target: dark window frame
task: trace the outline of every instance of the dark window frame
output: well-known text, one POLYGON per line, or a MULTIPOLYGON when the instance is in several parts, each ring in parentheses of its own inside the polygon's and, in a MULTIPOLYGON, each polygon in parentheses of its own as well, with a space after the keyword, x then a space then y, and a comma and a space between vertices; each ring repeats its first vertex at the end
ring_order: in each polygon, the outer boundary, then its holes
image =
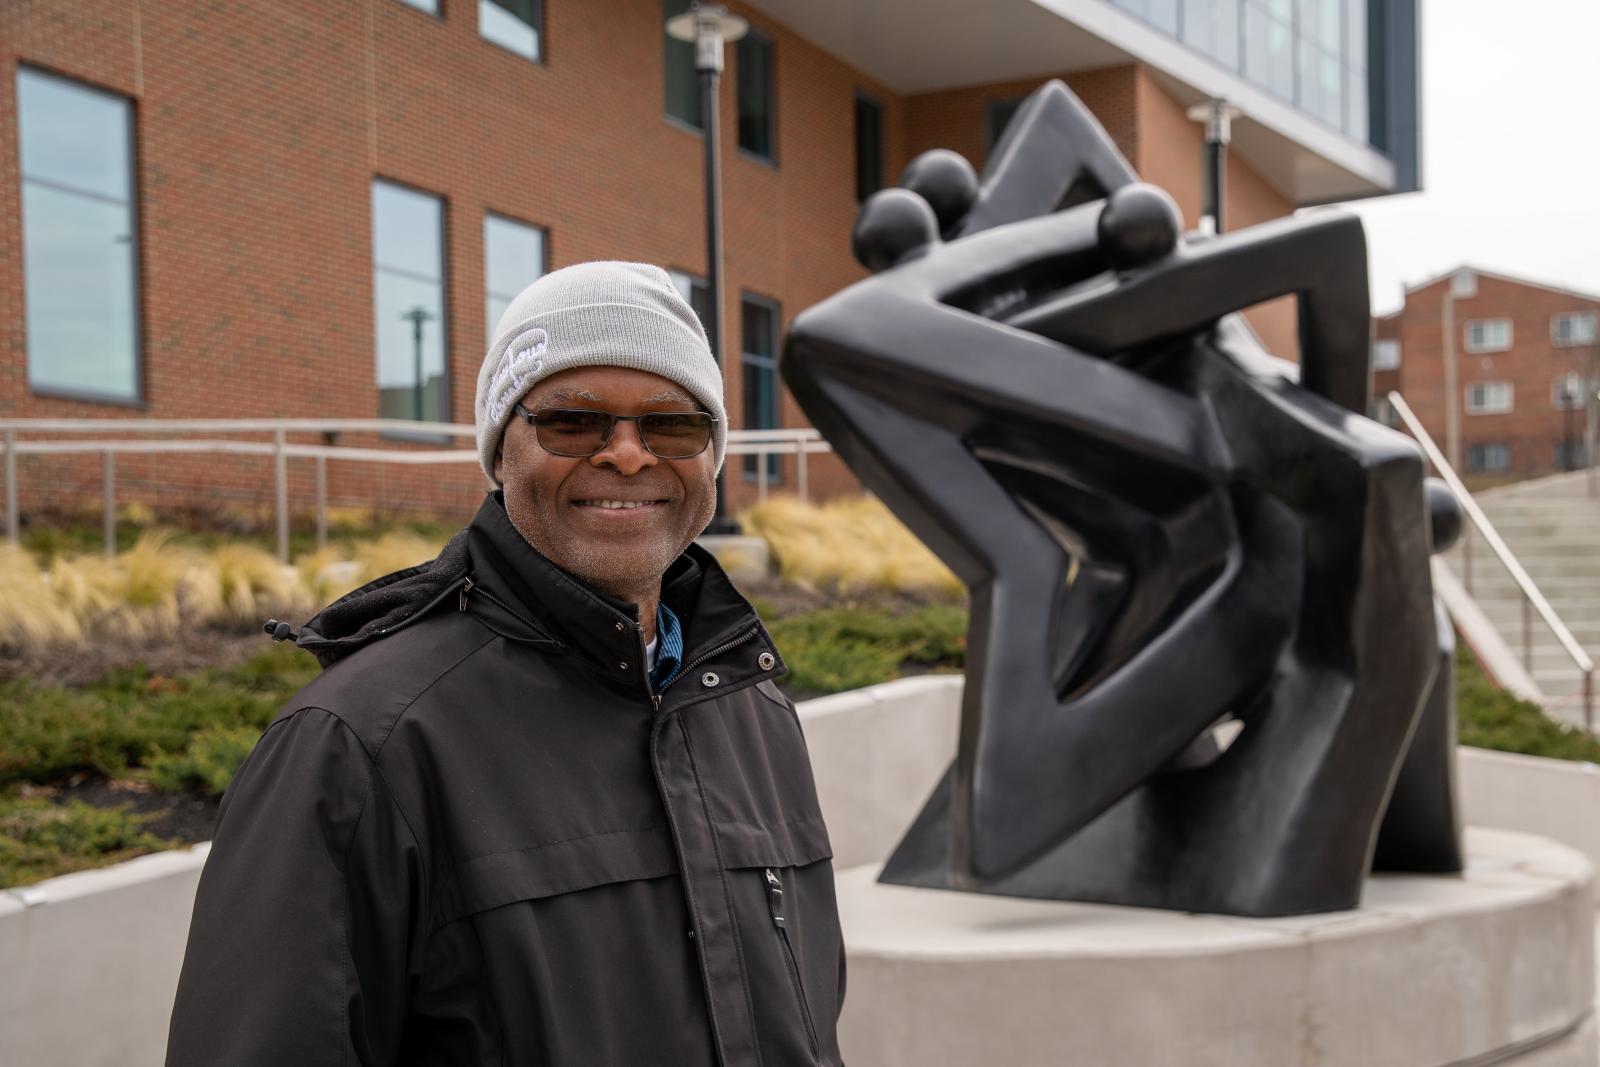
POLYGON ((858 203, 864 201, 870 195, 887 187, 886 172, 887 160, 885 126, 885 109, 881 100, 857 87, 853 95, 854 139, 856 158, 856 194, 858 203), (865 171, 862 155, 861 119, 863 105, 876 111, 877 124, 877 165, 876 184, 871 190, 863 191, 865 171))
POLYGON ((985 105, 985 158, 991 155, 1005 129, 1014 118, 1019 107, 1025 98, 1018 97, 988 101, 985 105), (1003 122, 997 119, 1002 109, 1006 109, 1006 114, 1003 122))
POLYGON ((661 10, 663 51, 663 99, 662 112, 664 120, 670 125, 687 132, 703 136, 703 117, 700 96, 699 74, 694 67, 694 55, 695 47, 694 43, 677 41, 666 32, 665 24, 670 18, 689 10, 691 0, 662 0, 661 10), (672 102, 669 81, 675 56, 687 55, 689 60, 689 76, 693 91, 694 107, 698 120, 678 115, 671 110, 672 102))
MULTIPOLYGON (((490 292, 487 268, 487 243, 486 232, 487 222, 491 218, 538 231, 541 235, 540 278, 550 272, 550 252, 551 232, 550 227, 524 219, 514 215, 485 208, 483 212, 484 226, 479 230, 484 242, 482 250, 485 263, 485 269, 483 283, 483 291, 486 299, 490 292)), ((493 342, 493 336, 488 336, 485 341, 486 345, 493 342)), ((492 334, 492 327, 486 327, 492 334)))
POLYGON ((24 376, 29 395, 45 399, 69 400, 132 409, 147 410, 149 406, 146 369, 147 337, 146 290, 143 284, 147 266, 142 221, 139 156, 139 101, 103 84, 32 62, 19 62, 11 82, 14 95, 14 119, 17 141, 17 239, 23 291, 22 312, 24 344, 24 376), (27 283, 23 186, 27 180, 21 169, 21 105, 17 87, 23 71, 71 84, 122 102, 126 107, 129 225, 135 244, 131 300, 133 353, 133 394, 129 395, 68 387, 33 384, 31 372, 32 353, 26 327, 27 283))
MULTIPOLYGON (((477 37, 480 42, 486 43, 525 62, 546 68, 549 49, 546 29, 547 23, 547 0, 534 0, 538 5, 538 21, 535 27, 537 55, 531 58, 484 36, 482 30, 481 9, 477 11, 478 22, 477 37)), ((444 0, 440 0, 442 20, 442 11, 444 0)))
MULTIPOLYGON (((779 353, 782 336, 782 314, 780 301, 745 289, 740 291, 740 319, 739 360, 741 391, 741 429, 783 429, 782 382, 778 372, 779 353), (773 385, 773 426, 753 426, 748 423, 751 395, 747 387, 748 371, 752 366, 771 374, 773 385), (772 355, 768 357, 750 352, 746 344, 744 311, 746 304, 762 307, 771 314, 771 341, 772 355)), ((767 453, 767 487, 784 484, 782 454, 767 453)), ((759 455, 744 455, 740 466, 742 478, 746 483, 759 484, 759 455)))
POLYGON ((742 38, 734 43, 735 59, 735 143, 739 153, 746 158, 775 168, 779 165, 778 88, 776 41, 771 35, 752 26, 742 38), (762 43, 767 49, 767 91, 768 111, 766 124, 771 150, 769 155, 747 147, 743 143, 742 113, 743 97, 741 82, 744 76, 744 48, 762 43))
MULTIPOLYGON (((450 251, 450 199, 442 193, 377 172, 369 180, 369 219, 371 214, 372 187, 380 182, 437 200, 440 206, 439 236, 440 258, 440 285, 442 378, 440 390, 440 404, 443 422, 453 422, 453 391, 454 375, 451 363, 452 348, 451 341, 456 312, 451 302, 450 251)), ((419 443, 448 444, 454 439, 448 435, 400 429, 380 431, 380 438, 419 443)), ((377 301, 376 274, 378 267, 376 253, 377 234, 374 230, 370 235, 369 255, 373 280, 372 302, 374 315, 377 301)), ((376 360, 378 339, 375 331, 373 355, 376 360)), ((374 364, 374 388, 379 388, 374 364)))

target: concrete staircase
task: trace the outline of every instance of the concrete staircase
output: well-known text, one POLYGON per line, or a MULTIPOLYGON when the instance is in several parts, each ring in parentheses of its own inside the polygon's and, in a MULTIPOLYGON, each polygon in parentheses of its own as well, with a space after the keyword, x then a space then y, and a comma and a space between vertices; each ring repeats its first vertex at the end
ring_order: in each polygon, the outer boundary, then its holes
MULTIPOLYGON (((1486 491, 1474 497, 1506 543, 1585 651, 1600 659, 1600 497, 1590 497, 1586 472, 1574 472, 1486 491)), ((1445 558, 1516 655, 1524 655, 1524 619, 1526 614, 1528 662, 1550 712, 1563 720, 1582 723, 1581 674, 1551 631, 1529 607, 1525 613, 1523 597, 1511 577, 1469 521, 1461 543, 1445 558)))

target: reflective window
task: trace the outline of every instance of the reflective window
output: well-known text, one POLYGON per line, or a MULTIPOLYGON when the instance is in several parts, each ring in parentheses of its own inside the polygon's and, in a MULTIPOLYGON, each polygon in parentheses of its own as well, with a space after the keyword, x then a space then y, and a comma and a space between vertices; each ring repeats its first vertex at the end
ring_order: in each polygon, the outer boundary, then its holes
MULTIPOLYGON (((741 302, 743 386, 743 429, 771 429, 780 426, 777 360, 779 314, 777 305, 762 298, 746 295, 741 302)), ((780 475, 780 456, 770 452, 766 457, 768 483, 776 482, 780 475)), ((757 479, 760 456, 748 455, 742 458, 744 474, 749 479, 757 479)))
POLYGON ((542 0, 478 0, 479 34, 485 39, 529 59, 538 59, 540 55, 540 33, 542 14, 542 0))
POLYGON ((1182 9, 1183 22, 1181 36, 1186 43, 1209 56, 1230 69, 1237 70, 1239 65, 1240 27, 1239 0, 1185 0, 1182 9))
POLYGON ((1373 370, 1390 370, 1398 368, 1401 362, 1401 352, 1400 341, 1393 339, 1382 339, 1375 342, 1373 352, 1373 370))
POLYGON ((1510 466, 1510 450, 1508 445, 1501 443, 1476 443, 1468 445, 1467 456, 1467 469, 1471 472, 1494 472, 1507 470, 1510 466))
POLYGON ((985 112, 986 134, 985 151, 990 154, 1022 103, 1021 98, 989 103, 985 112))
POLYGON ((1470 414, 1494 414, 1510 412, 1513 407, 1513 388, 1511 382, 1501 381, 1474 382, 1466 387, 1465 410, 1470 414))
POLYGON ((1464 344, 1468 352, 1478 353, 1504 351, 1511 347, 1512 339, 1512 325, 1510 319, 1500 318, 1467 322, 1464 327, 1464 344))
POLYGON ((876 101, 858 92, 855 97, 856 188, 858 200, 862 200, 884 187, 884 154, 883 107, 876 101))
POLYGON ((703 327, 709 317, 710 309, 710 301, 708 283, 702 278, 677 270, 668 270, 669 275, 680 294, 690 305, 692 309, 700 319, 703 327))
POLYGON ((486 338, 492 341, 496 335, 499 318, 517 295, 546 271, 545 235, 541 228, 486 214, 484 225, 486 320, 486 338))
POLYGON ((775 160, 775 110, 774 47, 772 41, 757 31, 752 30, 736 43, 738 142, 740 148, 768 160, 775 160))
POLYGON ((444 297, 443 208, 441 199, 384 181, 374 181, 372 191, 376 366, 380 417, 429 421, 447 421, 444 297))
POLYGON ((1557 377, 1552 381, 1551 396, 1552 406, 1559 410, 1581 409, 1584 405, 1584 385, 1582 375, 1576 372, 1570 372, 1557 377))
POLYGON ((701 127, 700 87, 695 65, 695 47, 693 43, 676 40, 666 33, 664 26, 667 19, 689 10, 692 0, 664 0, 662 9, 665 73, 665 101, 667 114, 697 128, 701 127))
POLYGON ((35 389, 133 401, 140 397, 137 298, 137 237, 133 195, 132 107, 125 98, 23 67, 17 75, 25 309, 29 384, 35 389))
POLYGON ((1554 315, 1551 320, 1551 333, 1552 343, 1560 347, 1592 344, 1596 338, 1596 316, 1594 312, 1570 312, 1554 315))
POLYGON ((438 14, 438 0, 400 0, 408 5, 431 14, 438 14))

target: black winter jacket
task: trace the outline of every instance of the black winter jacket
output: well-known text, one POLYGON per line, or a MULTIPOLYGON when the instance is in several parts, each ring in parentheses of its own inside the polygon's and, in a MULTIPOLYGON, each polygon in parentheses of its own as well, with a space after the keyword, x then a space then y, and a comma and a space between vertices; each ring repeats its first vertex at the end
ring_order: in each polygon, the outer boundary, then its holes
POLYGON ((837 1065, 835 1023, 845 988, 829 846, 796 713, 772 681, 785 670, 766 630, 709 553, 694 545, 664 575, 663 598, 684 626, 684 668, 659 694, 650 691, 636 609, 598 594, 528 546, 494 494, 435 561, 378 580, 335 603, 301 629, 297 641, 328 668, 285 707, 244 763, 224 799, 211 852, 202 875, 170 1029, 168 1064, 291 1067, 326 1065, 837 1065))

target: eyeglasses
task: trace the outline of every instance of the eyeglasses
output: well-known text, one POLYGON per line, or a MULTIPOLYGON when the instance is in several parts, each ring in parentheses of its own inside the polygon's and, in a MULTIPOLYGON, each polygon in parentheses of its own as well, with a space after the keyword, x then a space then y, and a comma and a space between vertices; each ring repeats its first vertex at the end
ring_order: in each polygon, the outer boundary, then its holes
POLYGON ((654 412, 633 416, 621 416, 600 410, 556 408, 531 413, 518 402, 512 410, 535 428, 536 438, 541 447, 554 454, 569 457, 589 457, 606 447, 619 421, 634 421, 645 448, 659 459, 686 459, 702 453, 711 442, 713 427, 717 420, 706 412, 654 412))

